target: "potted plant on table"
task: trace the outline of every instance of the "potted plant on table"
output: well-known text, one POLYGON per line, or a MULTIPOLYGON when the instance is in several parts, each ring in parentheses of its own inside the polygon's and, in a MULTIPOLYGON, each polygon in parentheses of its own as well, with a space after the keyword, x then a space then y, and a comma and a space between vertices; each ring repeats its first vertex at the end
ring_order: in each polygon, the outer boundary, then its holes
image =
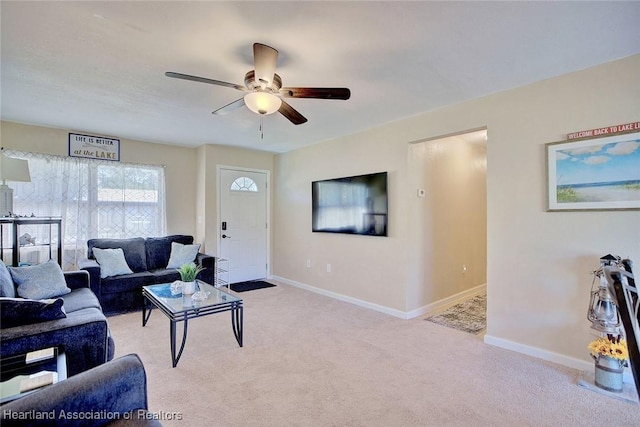
POLYGON ((592 341, 588 346, 591 355, 595 362, 595 385, 605 390, 613 392, 623 392, 623 373, 624 367, 628 366, 628 359, 629 355, 626 340, 617 335, 608 334, 592 341))
POLYGON ((196 289, 196 278, 199 273, 205 269, 193 262, 182 264, 177 270, 180 274, 183 283, 182 288, 182 294, 193 294, 196 289))

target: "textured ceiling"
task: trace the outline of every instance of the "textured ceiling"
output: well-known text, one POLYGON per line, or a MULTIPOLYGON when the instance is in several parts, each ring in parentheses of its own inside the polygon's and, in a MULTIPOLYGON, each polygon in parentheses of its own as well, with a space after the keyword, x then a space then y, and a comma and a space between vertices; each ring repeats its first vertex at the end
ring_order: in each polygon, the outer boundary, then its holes
POLYGON ((277 152, 284 152, 446 106, 640 53, 640 2, 140 2, 22 2, 1 1, 1 119, 67 129, 86 133, 179 145, 225 144, 277 152), (286 86, 349 87, 353 95, 349 101, 292 99, 288 102, 310 120, 296 127, 279 114, 264 117, 264 139, 260 139, 259 117, 244 107, 221 117, 210 112, 243 96, 241 92, 228 88, 164 77, 166 70, 242 84, 245 73, 253 68, 252 45, 256 41, 275 47, 280 53, 277 71, 286 86))

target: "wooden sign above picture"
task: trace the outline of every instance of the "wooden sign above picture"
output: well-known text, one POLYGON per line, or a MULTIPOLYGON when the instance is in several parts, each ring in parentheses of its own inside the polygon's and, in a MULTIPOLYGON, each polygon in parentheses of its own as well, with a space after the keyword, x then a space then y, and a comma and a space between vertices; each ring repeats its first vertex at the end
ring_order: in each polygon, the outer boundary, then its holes
POLYGON ((116 139, 72 133, 69 133, 69 157, 79 157, 113 161, 120 161, 120 140, 116 139))
POLYGON ((636 132, 640 131, 640 122, 634 122, 630 123, 600 128, 582 131, 570 133, 567 136, 567 140, 576 140, 588 138, 602 137, 612 135, 627 133, 636 132))

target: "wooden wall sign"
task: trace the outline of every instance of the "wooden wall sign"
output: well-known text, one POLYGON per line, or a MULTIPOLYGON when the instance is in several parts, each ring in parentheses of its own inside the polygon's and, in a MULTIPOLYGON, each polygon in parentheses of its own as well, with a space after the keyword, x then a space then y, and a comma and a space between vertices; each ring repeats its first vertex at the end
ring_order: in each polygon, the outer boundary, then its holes
POLYGON ((640 131, 640 122, 633 122, 619 125, 600 128, 570 133, 567 136, 567 140, 576 140, 588 138, 601 137, 612 135, 635 132, 640 131))
POLYGON ((69 133, 69 156, 74 157, 79 157, 115 161, 120 161, 120 140, 116 139, 72 133, 69 133))

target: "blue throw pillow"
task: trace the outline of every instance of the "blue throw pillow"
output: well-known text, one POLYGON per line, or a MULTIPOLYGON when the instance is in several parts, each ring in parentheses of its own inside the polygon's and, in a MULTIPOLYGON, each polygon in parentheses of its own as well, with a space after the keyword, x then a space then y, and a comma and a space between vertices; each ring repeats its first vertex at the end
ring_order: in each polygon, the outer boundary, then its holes
POLYGON ((60 298, 52 300, 37 300, 17 298, 10 298, 0 297, 0 328, 6 328, 65 318, 66 314, 63 305, 64 301, 60 298))
POLYGON ((6 266, 2 260, 0 260, 0 297, 12 297, 16 297, 14 284, 9 271, 6 266))
POLYGON ((59 265, 53 259, 46 262, 35 266, 15 267, 10 267, 9 270, 13 279, 17 286, 17 292, 20 297, 37 300, 49 298, 55 298, 70 293, 71 289, 68 288, 62 271, 59 265))
POLYGON ((129 267, 126 261, 123 250, 119 248, 115 249, 107 249, 93 248, 93 253, 97 262, 100 264, 100 277, 105 278, 113 276, 128 274, 133 274, 133 271, 129 267))
POLYGON ((167 269, 180 268, 184 264, 193 263, 195 260, 201 245, 200 244, 184 245, 176 242, 172 242, 171 247, 171 252, 169 260, 166 267, 167 269))

